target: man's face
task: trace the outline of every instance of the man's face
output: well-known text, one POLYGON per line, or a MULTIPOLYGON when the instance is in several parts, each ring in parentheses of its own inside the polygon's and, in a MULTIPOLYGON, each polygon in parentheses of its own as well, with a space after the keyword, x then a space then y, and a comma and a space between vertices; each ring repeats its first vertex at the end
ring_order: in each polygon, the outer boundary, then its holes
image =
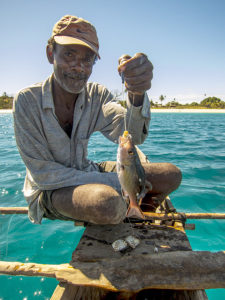
POLYGON ((84 46, 76 45, 61 45, 57 44, 53 54, 53 58, 52 62, 54 67, 54 75, 55 79, 60 86, 66 91, 70 93, 76 94, 80 93, 83 89, 89 78, 92 72, 92 69, 94 62, 96 54, 88 48, 84 46))

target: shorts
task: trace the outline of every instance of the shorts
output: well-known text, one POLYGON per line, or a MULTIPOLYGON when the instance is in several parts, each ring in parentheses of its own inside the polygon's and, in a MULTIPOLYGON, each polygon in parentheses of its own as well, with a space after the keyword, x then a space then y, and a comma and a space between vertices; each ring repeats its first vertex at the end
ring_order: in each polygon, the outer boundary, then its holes
MULTIPOLYGON (((75 219, 63 215, 58 212, 54 207, 52 203, 52 195, 54 191, 55 190, 47 190, 42 192, 39 198, 39 204, 41 208, 44 212, 44 216, 42 217, 47 218, 53 220, 57 220, 76 221, 75 219)), ((105 162, 98 163, 99 171, 102 172, 116 172, 116 162, 112 161, 103 161, 105 162)))
POLYGON ((44 213, 43 217, 46 218, 53 220, 60 220, 75 221, 75 220, 69 217, 65 216, 61 214, 56 210, 52 204, 52 193, 55 191, 53 190, 42 191, 40 198, 39 196, 39 204, 42 209, 44 212, 44 213))

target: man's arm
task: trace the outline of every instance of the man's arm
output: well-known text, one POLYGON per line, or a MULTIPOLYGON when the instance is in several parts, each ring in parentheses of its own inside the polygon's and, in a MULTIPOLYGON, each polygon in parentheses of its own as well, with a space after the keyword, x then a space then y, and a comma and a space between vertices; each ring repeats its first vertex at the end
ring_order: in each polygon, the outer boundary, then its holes
MULTIPOLYGON (((30 103, 29 99, 22 93, 15 98, 13 111, 15 135, 18 149, 22 158, 32 177, 31 179, 40 190, 52 190, 69 186, 76 186, 88 183, 101 183, 110 185, 113 187, 118 185, 117 179, 110 175, 97 172, 85 172, 63 164, 56 161, 51 152, 42 127, 41 117, 40 117, 39 112, 34 103, 30 103)), ((65 145, 61 145, 61 147, 67 147, 66 143, 65 145)))
MULTIPOLYGON (((118 143, 118 139, 125 129, 125 121, 126 123, 126 130, 128 130, 132 136, 135 144, 139 144, 143 143, 148 134, 148 130, 150 119, 150 105, 148 97, 146 92, 143 97, 144 98, 143 105, 137 107, 132 105, 130 100, 127 98, 127 110, 123 107, 116 101, 111 93, 107 89, 103 87, 98 85, 97 89, 96 94, 101 95, 100 99, 101 102, 99 111, 96 120, 92 119, 95 124, 95 131, 100 131, 105 137, 109 139, 115 143, 118 143)), ((92 105, 98 106, 99 96, 95 98, 96 103, 92 105)))

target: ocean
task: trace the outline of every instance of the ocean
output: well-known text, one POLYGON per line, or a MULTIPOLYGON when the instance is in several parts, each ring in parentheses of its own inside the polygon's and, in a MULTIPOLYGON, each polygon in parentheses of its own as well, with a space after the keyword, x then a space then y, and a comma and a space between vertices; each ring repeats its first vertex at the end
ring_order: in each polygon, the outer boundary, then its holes
MULTIPOLYGON (((172 193, 170 197, 177 210, 183 212, 225 212, 225 114, 203 113, 152 113, 149 137, 140 147, 152 162, 169 162, 175 164, 182 170, 183 178, 181 185, 178 190, 172 193)), ((43 220, 42 225, 35 225, 30 222, 26 215, 0 215, 0 260, 6 261, 30 262, 56 264, 67 263, 71 260, 71 255, 78 243, 84 231, 84 227, 75 227, 73 222, 43 220)), ((0 206, 27 206, 22 193, 25 168, 17 150, 15 141, 11 114, 0 113, 0 200, 0 206)), ((0 275, 0 300, 7 300, 50 299, 53 292, 58 282, 54 279, 38 277, 6 276, 0 275)), ((205 250, 216 251, 225 250, 225 220, 205 220, 197 221, 191 220, 190 223, 195 223, 196 227, 195 231, 187 231, 193 250, 205 250)), ((117 146, 108 141, 100 133, 95 133, 91 138, 89 144, 89 158, 97 162, 103 160, 116 160, 117 146)), ((225 299, 225 289, 207 290, 208 299, 225 299)))

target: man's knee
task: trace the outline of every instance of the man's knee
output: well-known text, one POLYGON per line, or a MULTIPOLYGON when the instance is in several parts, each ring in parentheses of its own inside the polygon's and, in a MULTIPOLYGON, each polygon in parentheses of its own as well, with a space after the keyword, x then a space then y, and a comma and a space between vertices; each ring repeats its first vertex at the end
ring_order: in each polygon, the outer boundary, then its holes
POLYGON ((178 188, 182 180, 182 173, 181 171, 176 165, 169 163, 169 167, 168 167, 170 174, 172 180, 174 184, 174 188, 178 188))
POLYGON ((102 225, 103 224, 117 224, 121 222, 125 218, 127 207, 125 202, 121 195, 114 189, 112 187, 105 185, 98 185, 98 186, 95 190, 95 198, 98 199, 96 205, 96 210, 97 210, 101 220, 102 225))

